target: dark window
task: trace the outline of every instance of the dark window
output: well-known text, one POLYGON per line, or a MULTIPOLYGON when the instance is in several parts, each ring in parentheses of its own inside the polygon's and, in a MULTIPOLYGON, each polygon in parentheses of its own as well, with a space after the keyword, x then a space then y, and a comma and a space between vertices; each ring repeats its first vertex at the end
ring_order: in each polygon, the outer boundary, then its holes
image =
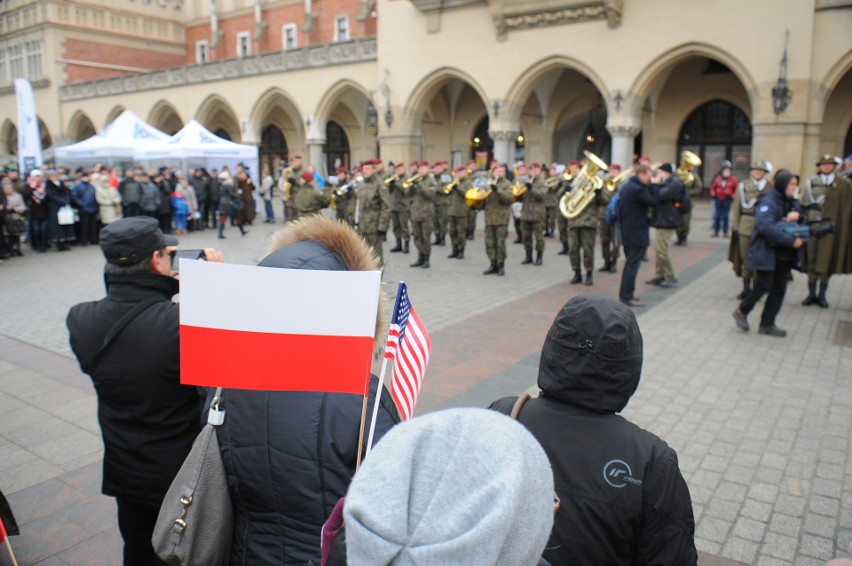
POLYGON ((223 139, 230 141, 232 141, 232 139, 230 135, 226 129, 222 128, 217 128, 213 133, 217 136, 223 139))
POLYGON ((488 115, 481 120, 476 129, 471 140, 471 159, 477 159, 477 153, 487 152, 487 156, 485 163, 481 163, 482 159, 477 160, 477 165, 481 168, 488 169, 488 162, 493 156, 493 151, 494 143, 488 132, 490 123, 488 115))
POLYGON ((275 160, 287 162, 289 158, 286 139, 281 129, 274 125, 270 125, 265 127, 261 134, 261 145, 260 150, 261 164, 269 167, 271 171, 275 171, 281 164, 275 160))
POLYGON ((716 174, 720 171, 722 161, 729 160, 733 163, 734 174, 741 179, 747 176, 751 157, 752 129, 750 121, 744 112, 734 105, 723 100, 716 100, 707 103, 696 109, 685 121, 680 131, 678 155, 684 150, 695 152, 702 160, 702 166, 698 168, 698 175, 703 182, 703 186, 707 188, 716 174))
POLYGON ((324 147, 324 151, 326 155, 326 175, 335 175, 338 167, 350 168, 350 150, 348 138, 342 126, 335 121, 329 121, 326 128, 326 143, 324 147))

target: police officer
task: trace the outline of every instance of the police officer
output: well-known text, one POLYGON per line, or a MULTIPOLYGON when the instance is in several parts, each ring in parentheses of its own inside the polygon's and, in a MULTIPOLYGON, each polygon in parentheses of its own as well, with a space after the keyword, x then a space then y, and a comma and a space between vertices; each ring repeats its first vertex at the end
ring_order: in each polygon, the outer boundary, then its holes
POLYGON ((802 204, 816 206, 807 212, 809 220, 817 220, 823 217, 829 218, 835 225, 835 232, 820 238, 812 238, 807 241, 807 253, 808 295, 801 305, 808 306, 817 304, 822 308, 829 308, 826 296, 828 281, 833 273, 852 273, 852 234, 852 181, 836 173, 837 163, 832 155, 824 154, 817 163, 820 172, 808 180, 803 191, 802 204), (819 292, 817 296, 817 284, 819 284, 819 292))
POLYGON ((525 258, 521 265, 532 264, 533 239, 535 243, 536 257, 535 262, 536 267, 542 265, 545 245, 544 237, 545 203, 547 192, 542 175, 541 164, 533 162, 529 168, 530 177, 527 183, 527 189, 521 196, 522 203, 521 216, 523 239, 525 250, 525 258))
POLYGON ((418 252, 418 260, 410 265, 410 267, 430 268, 431 238, 435 212, 435 201, 438 187, 433 175, 431 175, 428 161, 419 161, 417 165, 417 179, 410 183, 405 193, 412 199, 411 206, 411 219, 414 242, 418 252))
POLYGON ((750 171, 750 177, 738 186, 733 205, 732 232, 732 241, 728 260, 732 262, 735 273, 743 279, 743 290, 737 298, 742 299, 749 293, 755 273, 748 268, 746 263, 751 236, 755 225, 755 206, 763 192, 769 185, 766 177, 772 170, 771 164, 764 160, 757 160, 752 163, 750 171))
POLYGON ((487 256, 491 261, 491 265, 483 274, 496 274, 501 277, 505 274, 506 242, 512 197, 511 183, 506 177, 506 163, 497 163, 493 170, 493 178, 491 184, 491 193, 486 197, 484 206, 485 214, 485 240, 487 256))
POLYGON ((359 231, 369 245, 372 246, 381 264, 384 265, 383 256, 382 242, 386 240, 386 235, 390 220, 391 201, 387 189, 382 182, 378 180, 375 169, 381 160, 373 159, 364 162, 362 166, 363 182, 359 183, 358 189, 359 215, 358 223, 359 231))
MULTIPOLYGON (((617 273, 617 262, 619 255, 619 244, 617 236, 617 227, 606 223, 606 214, 609 203, 616 191, 620 187, 616 186, 614 191, 607 190, 602 190, 600 194, 600 205, 598 208, 598 222, 600 238, 602 247, 602 257, 604 261, 604 266, 597 271, 617 273)), ((615 163, 610 165, 609 170, 609 178, 612 179, 618 176, 621 172, 621 168, 620 164, 615 163)))
MULTIPOLYGON (((446 246, 446 236, 448 229, 448 213, 449 201, 448 196, 441 190, 436 191, 435 206, 434 227, 435 237, 434 245, 446 246)), ((452 177, 446 172, 448 163, 445 161, 438 161, 434 163, 432 170, 432 175, 439 189, 452 181, 452 177)))
POLYGON ((466 241, 468 212, 465 196, 466 191, 471 187, 471 183, 467 176, 467 167, 459 166, 453 172, 454 179, 452 188, 448 195, 449 205, 447 210, 449 221, 449 230, 453 251, 448 258, 463 259, 466 241))
POLYGON ((404 163, 401 162, 396 165, 394 173, 396 178, 387 183, 392 205, 391 212, 393 231, 396 241, 396 246, 389 251, 393 253, 402 252, 408 255, 409 251, 410 229, 410 214, 411 200, 402 186, 402 182, 406 176, 406 168, 404 163))

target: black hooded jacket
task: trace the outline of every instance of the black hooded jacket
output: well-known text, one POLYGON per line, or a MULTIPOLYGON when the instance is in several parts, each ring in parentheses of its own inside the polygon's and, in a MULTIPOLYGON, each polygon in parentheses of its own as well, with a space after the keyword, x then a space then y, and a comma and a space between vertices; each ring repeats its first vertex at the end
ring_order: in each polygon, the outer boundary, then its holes
MULTIPOLYGON (((562 501, 544 557, 554 565, 695 565, 694 522, 689 490, 679 470, 676 452, 655 435, 636 426, 619 415, 638 386, 641 373, 643 342, 634 313, 614 300, 588 294, 569 301, 558 314, 542 347, 538 383, 542 395, 524 404, 518 418, 540 442, 552 462, 556 493, 562 501)), ((504 398, 494 403, 490 408, 509 414, 517 398, 504 398)))

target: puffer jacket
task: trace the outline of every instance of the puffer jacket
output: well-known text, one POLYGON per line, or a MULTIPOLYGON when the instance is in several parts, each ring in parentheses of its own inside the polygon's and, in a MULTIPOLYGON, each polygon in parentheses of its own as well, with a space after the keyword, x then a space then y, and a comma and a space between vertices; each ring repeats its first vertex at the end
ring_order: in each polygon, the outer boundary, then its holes
MULTIPOLYGON (((639 385, 644 344, 633 312, 614 300, 589 294, 570 300, 556 317, 542 348, 538 380, 541 396, 524 404, 518 417, 542 445, 553 467, 556 492, 561 502, 544 556, 551 564, 590 565, 623 565, 646 564, 688 566, 698 564, 694 540, 694 521, 689 490, 679 470, 676 453, 662 439, 618 416, 639 385)), ((517 398, 504 398, 492 404, 491 408, 509 414, 517 398)))
MULTIPOLYGON (((235 514, 230 566, 306 565, 311 559, 319 564, 321 529, 339 499, 345 495, 355 471, 362 400, 362 396, 336 393, 226 390, 223 397, 226 414, 225 422, 217 431, 235 514)), ((344 270, 376 270, 375 260, 365 242, 347 225, 316 215, 290 223, 273 244, 277 249, 260 262, 260 266, 295 269, 344 270)), ((382 397, 376 427, 376 441, 400 420, 390 395, 386 393, 382 397)), ((369 392, 368 430, 378 384, 377 377, 371 376, 369 392)), ((382 344, 386 327, 380 315, 377 325, 376 344, 382 344)), ((380 313, 386 311, 380 300, 380 313)))
POLYGON ((787 199, 784 194, 787 186, 792 178, 792 174, 786 171, 779 171, 776 177, 774 190, 765 191, 761 196, 756 206, 755 219, 755 228, 750 239, 747 266, 751 269, 757 271, 774 271, 779 253, 783 259, 790 260, 797 259, 799 255, 793 252, 794 236, 781 228, 776 224, 785 218, 790 211, 799 211, 799 201, 795 199, 787 199))

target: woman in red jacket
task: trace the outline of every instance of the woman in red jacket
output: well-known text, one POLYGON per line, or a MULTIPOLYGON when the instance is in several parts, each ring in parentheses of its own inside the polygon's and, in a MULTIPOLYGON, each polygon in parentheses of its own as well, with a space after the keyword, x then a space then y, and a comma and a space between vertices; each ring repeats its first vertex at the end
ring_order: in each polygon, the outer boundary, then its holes
POLYGON ((720 229, 722 230, 724 237, 728 236, 730 208, 739 183, 738 179, 732 173, 732 162, 725 160, 722 164, 721 172, 714 179, 710 188, 710 194, 713 199, 713 216, 712 221, 713 233, 710 237, 718 237, 720 229))

